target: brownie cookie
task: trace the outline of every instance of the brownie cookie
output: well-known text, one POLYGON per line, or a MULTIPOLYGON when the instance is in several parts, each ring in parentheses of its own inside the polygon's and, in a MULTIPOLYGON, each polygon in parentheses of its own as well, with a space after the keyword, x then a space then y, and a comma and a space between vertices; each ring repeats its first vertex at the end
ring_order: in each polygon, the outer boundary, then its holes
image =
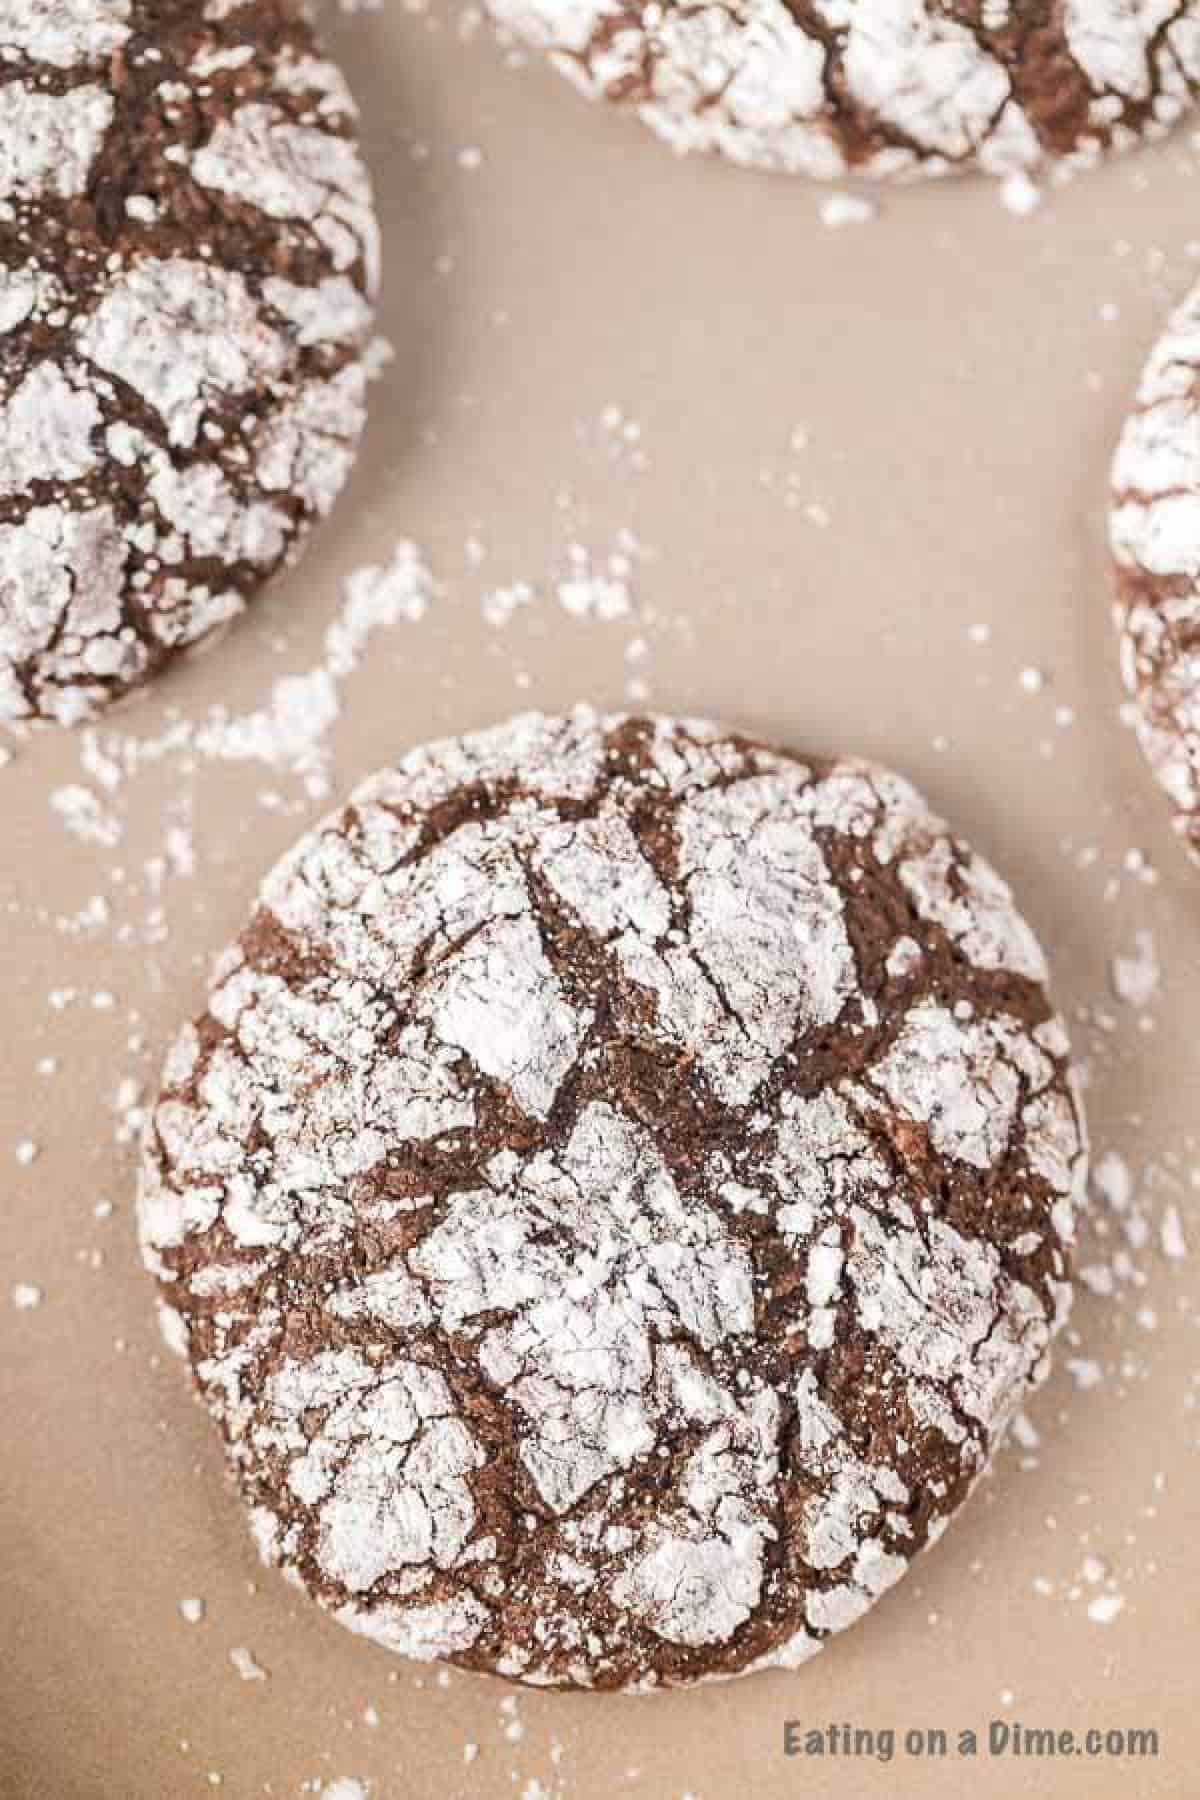
POLYGON ((1148 360, 1138 391, 1136 407, 1124 427, 1113 465, 1110 537, 1117 568, 1118 594, 1116 616, 1120 633, 1122 674, 1133 701, 1137 734, 1147 761, 1176 808, 1175 824, 1193 857, 1200 861, 1200 441, 1197 409, 1200 404, 1200 285, 1176 311, 1148 360))
POLYGON ((364 362, 378 263, 377 230, 368 180, 354 143, 354 106, 340 73, 318 55, 310 28, 281 0, 0 0, 0 719, 83 720, 234 616, 333 502, 347 475, 364 421, 364 362))
POLYGON ((138 1218, 146 1260, 161 1282, 164 1327, 221 1425, 261 1551, 348 1626, 392 1649, 541 1684, 643 1687, 800 1663, 866 1610, 960 1505, 1045 1363, 1068 1300, 1068 1250, 1086 1159, 1065 1034, 1046 999, 1044 957, 1001 880, 897 777, 860 761, 803 760, 698 722, 597 716, 583 709, 566 718, 527 717, 410 754, 304 839, 267 879, 249 927, 216 967, 206 1012, 172 1049, 146 1141, 138 1218))
POLYGON ((546 51, 583 92, 630 107, 677 151, 719 150, 738 163, 829 179, 849 173, 891 177, 976 165, 997 173, 1032 168, 1047 158, 1086 165, 1103 152, 1167 130, 1200 86, 1200 7, 1192 0, 1138 6, 1119 0, 834 0, 571 0, 485 0, 494 19, 546 51))

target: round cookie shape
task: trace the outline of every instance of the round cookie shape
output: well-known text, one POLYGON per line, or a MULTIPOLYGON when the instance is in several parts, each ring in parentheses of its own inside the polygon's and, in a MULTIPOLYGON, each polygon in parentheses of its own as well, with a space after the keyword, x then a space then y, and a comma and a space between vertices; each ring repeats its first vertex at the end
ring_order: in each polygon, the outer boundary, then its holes
POLYGON ((378 272, 378 234, 368 179, 354 142, 355 105, 338 70, 320 56, 310 28, 280 0, 0 0, 0 720, 85 720, 240 612, 256 589, 294 554, 311 523, 330 509, 349 471, 365 419, 366 345, 378 272))
POLYGON ((1200 9, 1168 0, 1144 7, 1117 0, 972 0, 952 6, 941 0, 610 0, 485 0, 493 19, 541 49, 584 93, 631 108, 677 151, 717 150, 739 164, 827 179, 853 174, 898 178, 975 166, 997 174, 1029 169, 1045 161, 1078 165, 1170 129, 1200 86, 1200 9))
POLYGON ((1198 285, 1176 310, 1148 360, 1113 462, 1110 537, 1117 573, 1116 621, 1120 637, 1122 675, 1133 704, 1134 722, 1140 745, 1156 778, 1173 803, 1176 827, 1192 857, 1200 861, 1200 440, 1197 423, 1200 400, 1200 289, 1198 285))
POLYGON ((349 1627, 396 1651, 544 1685, 644 1688, 800 1663, 866 1611, 959 1507, 1046 1360, 1069 1299, 1069 1248, 1085 1165, 1082 1117, 1038 945, 1000 878, 937 820, 906 781, 864 762, 798 758, 698 721, 600 716, 582 708, 562 719, 535 715, 416 751, 365 784, 268 876, 249 926, 216 967, 205 1013, 171 1049, 145 1143, 138 1223, 169 1343, 188 1357, 250 1509, 258 1549, 349 1627))

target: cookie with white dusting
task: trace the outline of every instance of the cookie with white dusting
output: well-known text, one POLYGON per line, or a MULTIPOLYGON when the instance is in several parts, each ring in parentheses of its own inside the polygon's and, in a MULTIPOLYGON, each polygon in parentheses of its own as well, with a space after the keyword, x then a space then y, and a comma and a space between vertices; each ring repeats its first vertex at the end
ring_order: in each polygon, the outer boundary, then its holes
POLYGON ((1089 164, 1105 151, 1161 134, 1175 122, 1200 86, 1200 6, 1193 0, 1134 5, 1122 0, 888 0, 493 0, 485 0, 496 21, 548 52, 554 62, 583 92, 631 108, 677 151, 718 150, 738 163, 829 179, 848 172, 893 178, 975 165, 997 174, 1029 169, 1045 162, 1089 164))
POLYGON ((379 243, 369 183, 354 142, 354 105, 338 70, 318 55, 310 28, 281 0, 0 0, 0 720, 87 718, 233 617, 333 502, 348 473, 364 421, 365 364, 379 243))
POLYGON ((261 1551, 353 1629, 394 1650, 543 1684, 643 1687, 800 1663, 865 1611, 957 1509, 1045 1362, 1068 1299, 1068 1255, 1086 1155, 1064 1032, 1046 997, 1043 955, 1000 878, 932 816, 908 783, 867 763, 798 758, 697 722, 597 716, 583 709, 558 720, 536 715, 417 751, 366 784, 269 875, 248 928, 216 968, 205 1014, 173 1046, 147 1136, 139 1212, 145 1258, 160 1280, 164 1327, 221 1425, 261 1551))
POLYGON ((1133 411, 1125 424, 1113 464, 1110 538, 1117 568, 1117 623, 1120 634, 1122 674, 1132 699, 1138 740, 1155 776, 1174 804, 1176 826, 1194 858, 1200 860, 1200 285, 1175 312, 1146 364, 1133 411))

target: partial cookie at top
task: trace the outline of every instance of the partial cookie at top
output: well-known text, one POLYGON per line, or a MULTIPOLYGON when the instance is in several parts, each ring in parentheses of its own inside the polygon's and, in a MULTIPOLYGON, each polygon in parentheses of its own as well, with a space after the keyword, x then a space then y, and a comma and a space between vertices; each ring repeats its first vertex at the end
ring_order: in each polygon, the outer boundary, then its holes
POLYGON ((633 1688, 798 1664, 865 1611, 959 1507, 1045 1362, 1068 1299, 1068 1256, 1086 1156, 1066 1037, 1046 997, 1043 953, 1000 878, 937 820, 905 781, 864 762, 800 758, 695 721, 602 717, 583 710, 563 719, 534 716, 410 753, 298 844, 267 879, 247 930, 217 965, 205 1012, 171 1050, 146 1140, 138 1217, 145 1258, 160 1280, 163 1326, 220 1425, 262 1552, 349 1627, 394 1650, 543 1684, 633 1688))
POLYGON ((348 473, 365 418, 365 349, 378 270, 378 235, 368 179, 354 143, 355 107, 338 70, 318 55, 311 31, 285 0, 0 0, 0 722, 42 717, 72 723, 90 716, 236 615, 333 503, 348 473))
POLYGON ((1200 860, 1200 285, 1175 312, 1147 362, 1137 393, 1136 406, 1124 426, 1113 464, 1110 539, 1117 569, 1116 621, 1120 635, 1122 674, 1133 703, 1138 740, 1155 776, 1174 806, 1176 827, 1194 858, 1200 860))
POLYGON ((893 178, 975 165, 996 174, 1031 169, 1045 161, 1076 165, 1170 129, 1200 86, 1200 7, 1192 0, 1133 5, 1127 0, 1034 0, 1027 4, 973 0, 952 7, 939 0, 599 0, 485 0, 496 21, 542 49, 583 92, 631 108, 677 151, 716 150, 738 163, 828 179, 850 173, 893 178))

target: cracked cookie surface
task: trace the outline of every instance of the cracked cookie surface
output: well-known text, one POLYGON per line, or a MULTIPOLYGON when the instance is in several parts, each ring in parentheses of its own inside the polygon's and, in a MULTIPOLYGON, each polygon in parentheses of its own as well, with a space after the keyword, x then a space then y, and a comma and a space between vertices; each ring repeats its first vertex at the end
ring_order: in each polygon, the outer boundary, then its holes
POLYGON ((831 179, 849 173, 895 177, 975 165, 997 174, 1033 168, 1045 161, 1087 164, 1104 152, 1169 130, 1200 86, 1200 7, 1195 0, 1065 0, 962 0, 719 0, 485 0, 495 21, 549 53, 558 68, 586 93, 631 108, 677 151, 718 150, 737 163, 831 179))
POLYGON ((1176 827, 1194 860, 1200 860, 1200 285, 1177 309, 1149 358, 1138 389, 1135 408, 1125 424, 1113 464, 1110 539, 1116 563, 1118 589, 1116 610, 1123 678, 1132 700, 1137 737, 1152 771, 1173 804, 1176 827))
POLYGON ((296 551, 305 532, 333 503, 348 473, 365 418, 365 364, 378 262, 377 230, 368 180, 354 143, 354 106, 343 79, 284 0, 0 0, 0 722, 43 717, 70 724, 93 715, 240 612, 253 592, 296 551))
POLYGON ((857 760, 801 759, 695 721, 598 716, 581 708, 564 719, 534 716, 418 750, 368 782, 275 867, 246 930, 215 968, 206 1011, 173 1045, 145 1143, 138 1216, 144 1256, 159 1279, 163 1325, 220 1425, 261 1551, 349 1627, 395 1650, 540 1684, 641 1688, 802 1662, 892 1584, 959 1506, 1045 1362, 1069 1298, 1068 1256, 1085 1164, 1082 1118, 1039 947, 1002 881, 896 776, 857 760))

